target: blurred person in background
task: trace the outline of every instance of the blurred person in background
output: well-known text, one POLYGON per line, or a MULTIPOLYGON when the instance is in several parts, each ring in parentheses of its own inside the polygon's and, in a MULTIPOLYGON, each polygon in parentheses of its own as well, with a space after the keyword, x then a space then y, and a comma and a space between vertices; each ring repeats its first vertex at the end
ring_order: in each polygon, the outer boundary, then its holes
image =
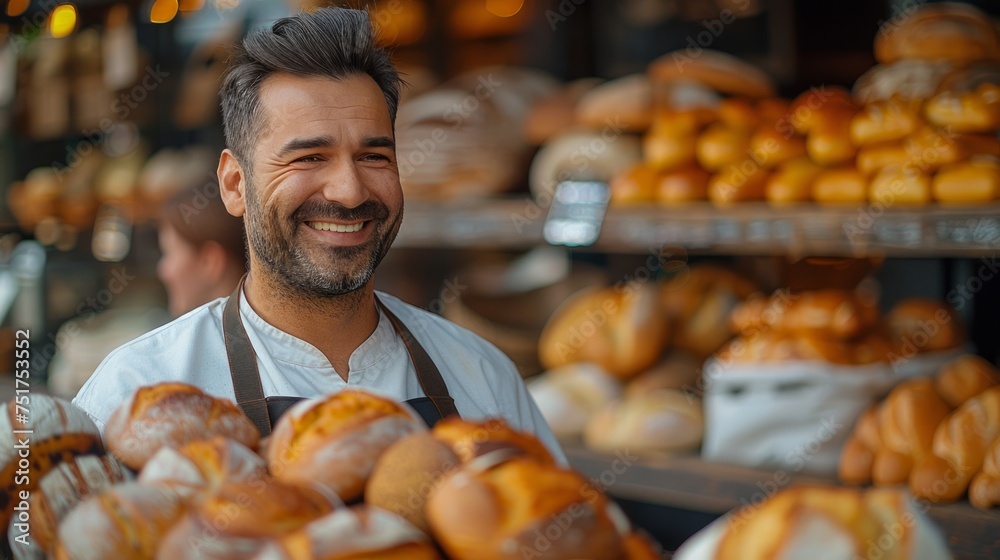
POLYGON ((231 294, 246 271, 246 255, 244 245, 243 220, 228 213, 220 197, 218 184, 211 183, 200 187, 184 190, 173 197, 164 205, 159 231, 159 245, 162 253, 157 266, 157 274, 167 291, 169 311, 175 318, 217 298, 231 294))

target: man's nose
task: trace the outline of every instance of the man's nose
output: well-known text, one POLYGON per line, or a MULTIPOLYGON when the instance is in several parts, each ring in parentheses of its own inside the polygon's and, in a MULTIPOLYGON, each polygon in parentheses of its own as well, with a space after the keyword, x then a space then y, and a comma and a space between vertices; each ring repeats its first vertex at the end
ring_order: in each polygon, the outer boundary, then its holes
POLYGON ((355 208, 368 200, 370 194, 364 182, 357 166, 353 160, 337 163, 324 185, 322 193, 326 200, 336 202, 348 208, 355 208))

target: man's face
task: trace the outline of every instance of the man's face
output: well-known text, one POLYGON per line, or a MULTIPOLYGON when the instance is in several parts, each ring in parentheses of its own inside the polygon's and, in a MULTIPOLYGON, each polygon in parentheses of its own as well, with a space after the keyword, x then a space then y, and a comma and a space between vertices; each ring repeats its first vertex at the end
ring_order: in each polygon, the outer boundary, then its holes
POLYGON ((267 274, 294 291, 317 297, 329 297, 354 291, 366 285, 395 238, 402 218, 403 200, 395 157, 392 126, 385 100, 378 86, 369 76, 353 76, 343 80, 275 74, 261 84, 260 97, 265 126, 252 151, 252 171, 246 176, 246 219, 253 266, 263 267, 267 274))

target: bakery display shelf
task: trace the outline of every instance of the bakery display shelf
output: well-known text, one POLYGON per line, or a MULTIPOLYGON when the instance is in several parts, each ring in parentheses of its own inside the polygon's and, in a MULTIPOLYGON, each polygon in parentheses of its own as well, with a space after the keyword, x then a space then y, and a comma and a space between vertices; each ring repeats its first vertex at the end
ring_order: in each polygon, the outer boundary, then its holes
MULTIPOLYGON (((744 203, 722 208, 708 203, 695 203, 683 206, 619 208, 609 208, 598 240, 591 249, 627 253, 645 253, 666 246, 684 247, 690 253, 765 255, 773 254, 847 256, 977 257, 996 254, 1000 249, 1000 203, 975 206, 932 206, 916 208, 847 205, 843 206, 773 206, 766 203, 744 203)), ((416 248, 478 248, 521 249, 542 244, 546 210, 525 197, 517 198, 436 202, 409 200, 396 246, 416 248)))
MULTIPOLYGON (((571 466, 599 485, 613 497, 695 512, 719 515, 746 504, 755 504, 771 494, 792 484, 812 483, 837 484, 834 479, 798 474, 789 469, 764 470, 707 462, 697 456, 645 457, 638 459, 624 451, 616 455, 596 452, 577 444, 566 444, 564 449, 571 466)), ((918 505, 941 527, 956 560, 1000 557, 1000 510, 983 511, 973 508, 966 500, 957 503, 937 505, 922 503, 918 505)))

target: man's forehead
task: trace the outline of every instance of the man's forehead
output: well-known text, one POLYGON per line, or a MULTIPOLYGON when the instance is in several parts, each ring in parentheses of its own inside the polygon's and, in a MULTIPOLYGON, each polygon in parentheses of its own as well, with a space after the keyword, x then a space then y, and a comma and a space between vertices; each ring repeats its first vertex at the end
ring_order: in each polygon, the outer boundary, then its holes
POLYGON ((348 76, 342 79, 335 79, 323 76, 301 76, 285 73, 279 73, 267 77, 262 83, 260 89, 260 104, 265 117, 269 120, 273 116, 276 122, 289 122, 292 115, 321 117, 323 113, 343 113, 344 118, 351 116, 364 119, 384 120, 385 124, 391 126, 386 102, 384 96, 376 83, 370 76, 362 74, 348 76))

